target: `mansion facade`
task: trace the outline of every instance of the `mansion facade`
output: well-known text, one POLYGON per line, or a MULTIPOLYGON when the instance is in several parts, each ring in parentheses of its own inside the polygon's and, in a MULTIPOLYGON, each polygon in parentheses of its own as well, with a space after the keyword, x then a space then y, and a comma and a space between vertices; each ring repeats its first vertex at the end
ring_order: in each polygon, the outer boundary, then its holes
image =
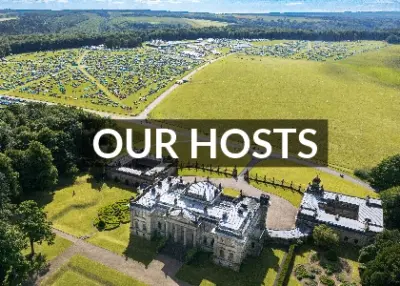
POLYGON ((266 230, 265 225, 269 202, 269 195, 263 194, 258 198, 241 195, 237 199, 223 195, 221 185, 217 186, 207 180, 193 183, 186 183, 181 179, 174 177, 168 177, 148 187, 137 197, 130 202, 131 220, 131 230, 133 234, 150 239, 155 234, 163 236, 181 244, 186 248, 191 248, 195 247, 208 252, 212 252, 214 263, 239 271, 243 259, 248 255, 259 255, 263 247, 266 230))

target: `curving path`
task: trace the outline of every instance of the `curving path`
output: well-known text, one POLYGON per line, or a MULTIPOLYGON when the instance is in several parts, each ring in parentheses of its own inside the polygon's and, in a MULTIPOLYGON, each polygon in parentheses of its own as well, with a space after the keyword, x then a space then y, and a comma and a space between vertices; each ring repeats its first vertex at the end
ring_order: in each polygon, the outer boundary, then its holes
MULTIPOLYGON (((295 225, 296 218, 297 212, 297 208, 293 206, 290 202, 278 196, 267 193, 270 197, 270 202, 271 204, 268 210, 267 220, 266 224, 267 228, 277 230, 286 230, 293 229, 295 225)), ((210 178, 209 180, 214 183, 218 185, 220 182, 223 187, 236 189, 238 190, 242 190, 244 194, 249 196, 258 197, 265 192, 262 191, 250 185, 246 182, 240 178, 236 180, 232 178, 210 178)), ((184 176, 182 180, 189 182, 193 182, 196 178, 205 180, 206 178, 197 177, 193 176, 184 176)))

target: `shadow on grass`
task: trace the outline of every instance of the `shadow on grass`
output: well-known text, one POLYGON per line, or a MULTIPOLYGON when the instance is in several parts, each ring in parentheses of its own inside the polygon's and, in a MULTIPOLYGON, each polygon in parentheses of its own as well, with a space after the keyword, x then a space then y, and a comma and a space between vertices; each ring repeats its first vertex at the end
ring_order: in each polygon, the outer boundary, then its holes
POLYGON ((212 260, 212 253, 206 253, 202 252, 198 253, 192 263, 183 265, 177 274, 176 277, 193 285, 200 285, 204 279, 217 285, 236 285, 240 286, 245 285, 263 285, 266 279, 269 281, 265 285, 273 284, 275 277, 266 278, 270 270, 274 269, 278 273, 280 260, 273 252, 271 248, 265 248, 259 257, 252 257, 246 258, 241 267, 240 272, 236 272, 227 268, 215 265, 212 260))
POLYGON ((130 192, 137 193, 137 191, 136 187, 127 185, 119 182, 116 182, 112 180, 108 180, 98 179, 92 176, 91 176, 87 179, 87 183, 90 183, 92 188, 100 192, 101 191, 103 186, 105 185, 109 188, 117 188, 125 190, 130 192))
POLYGON ((130 258, 143 264, 147 267, 157 255, 157 243, 153 241, 148 240, 139 236, 130 233, 128 246, 123 253, 126 258, 130 258))

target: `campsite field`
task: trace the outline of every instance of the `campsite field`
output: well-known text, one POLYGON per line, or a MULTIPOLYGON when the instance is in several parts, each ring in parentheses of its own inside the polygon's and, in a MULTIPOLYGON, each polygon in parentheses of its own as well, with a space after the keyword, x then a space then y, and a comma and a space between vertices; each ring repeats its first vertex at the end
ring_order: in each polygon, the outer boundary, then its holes
POLYGON ((92 286, 99 285, 123 285, 144 286, 145 284, 129 277, 117 271, 80 255, 75 255, 66 264, 62 266, 50 277, 43 282, 42 285, 71 285, 75 284, 80 285, 88 285, 92 286))
POLYGON ((150 113, 151 118, 192 118, 204 119, 213 118, 236 119, 328 119, 329 131, 329 163, 350 172, 356 168, 373 165, 388 156, 398 152, 400 127, 398 123, 400 119, 400 102, 398 81, 400 77, 398 57, 400 46, 391 46, 380 50, 352 56, 342 61, 322 62, 265 57, 249 56, 233 54, 198 72, 192 79, 191 83, 176 90, 150 113), (389 80, 384 74, 391 74, 389 80))
MULTIPOLYGON (((0 93, 8 95, 91 109, 96 111, 127 115, 136 115, 166 90, 191 71, 219 55, 205 49, 200 58, 196 52, 185 47, 191 42, 182 42, 182 44, 167 45, 162 49, 152 48, 148 45, 133 49, 110 50, 106 49, 77 49, 52 52, 39 52, 10 56, 0 61, 0 93)), ((215 48, 221 48, 215 44, 215 48)))

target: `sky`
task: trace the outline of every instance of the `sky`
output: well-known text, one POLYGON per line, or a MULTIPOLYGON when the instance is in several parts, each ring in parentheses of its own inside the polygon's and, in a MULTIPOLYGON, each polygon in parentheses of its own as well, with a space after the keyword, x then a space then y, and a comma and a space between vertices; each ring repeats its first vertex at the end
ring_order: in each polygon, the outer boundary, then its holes
POLYGON ((143 9, 160 10, 183 11, 226 13, 239 12, 243 13, 252 12, 262 13, 271 12, 332 12, 355 11, 400 11, 400 0, 0 0, 0 9, 51 9, 55 10, 66 9, 143 9))

